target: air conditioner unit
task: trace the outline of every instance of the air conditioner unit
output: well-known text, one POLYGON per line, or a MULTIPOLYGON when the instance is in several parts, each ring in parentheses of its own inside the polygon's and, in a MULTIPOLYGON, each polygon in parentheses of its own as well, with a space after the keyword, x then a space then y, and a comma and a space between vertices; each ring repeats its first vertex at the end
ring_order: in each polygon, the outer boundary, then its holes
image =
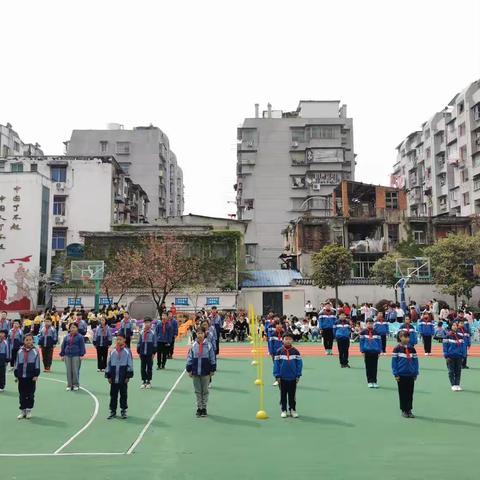
POLYGON ((292 148, 298 148, 299 145, 297 141, 294 141, 292 144, 292 148))
POLYGON ((65 183, 63 182, 58 182, 57 181, 56 186, 57 191, 64 191, 65 189, 65 183))
POLYGON ((253 148, 254 144, 254 143, 253 141, 249 141, 247 145, 249 148, 253 148))
POLYGON ((318 191, 321 189, 321 184, 319 183, 313 183, 312 185, 312 189, 318 191))
POLYGON ((58 225, 62 225, 64 224, 66 220, 65 217, 60 216, 56 216, 55 219, 55 224, 58 225))

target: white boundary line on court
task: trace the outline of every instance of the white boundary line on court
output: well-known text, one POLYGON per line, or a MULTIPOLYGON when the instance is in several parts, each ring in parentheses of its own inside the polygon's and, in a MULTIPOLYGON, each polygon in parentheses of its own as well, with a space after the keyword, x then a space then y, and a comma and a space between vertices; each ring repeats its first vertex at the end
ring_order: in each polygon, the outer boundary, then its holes
POLYGON ((128 455, 132 454, 135 449, 139 444, 142 440, 145 434, 157 416, 163 408, 171 395, 175 389, 182 379, 186 372, 184 369, 166 395, 161 403, 157 409, 150 418, 148 422, 142 430, 137 438, 133 443, 129 449, 125 453, 128 455))
MULTIPOLYGON (((84 431, 89 427, 98 415, 99 407, 99 403, 97 397, 88 390, 81 386, 80 389, 86 392, 94 399, 95 405, 95 409, 93 414, 89 421, 84 426, 53 453, 22 453, 8 454, 0 453, 0 458, 9 457, 49 457, 72 456, 111 456, 128 455, 132 454, 143 438, 145 434, 157 416, 163 408, 175 389, 182 379, 186 372, 184 369, 171 388, 167 393, 159 406, 150 418, 148 422, 142 430, 139 435, 129 449, 125 452, 82 452, 60 453, 65 448, 72 442, 84 431)), ((66 381, 45 377, 38 377, 43 379, 60 383, 66 384, 66 381)))

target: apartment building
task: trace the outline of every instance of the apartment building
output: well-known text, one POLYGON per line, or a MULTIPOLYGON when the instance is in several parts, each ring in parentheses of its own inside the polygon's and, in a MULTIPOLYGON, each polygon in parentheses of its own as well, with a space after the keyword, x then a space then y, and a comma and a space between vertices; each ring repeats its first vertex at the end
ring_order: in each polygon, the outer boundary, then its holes
POLYGON ((111 123, 106 130, 74 130, 69 141, 65 142, 66 146, 66 154, 72 156, 84 156, 107 155, 114 156, 123 169, 135 183, 142 185, 150 200, 148 216, 148 221, 152 223, 159 218, 182 216, 184 208, 184 194, 183 173, 178 164, 176 156, 170 148, 169 140, 165 133, 153 125, 136 127, 131 130, 124 129, 122 125, 111 123))
POLYGON ((272 109, 271 104, 260 115, 259 106, 255 105, 255 118, 246 118, 238 131, 237 160, 237 182, 234 187, 237 194, 237 219, 249 221, 245 240, 247 264, 250 269, 257 270, 275 269, 280 267, 283 250, 282 232, 292 219, 303 213, 315 215, 325 209, 325 199, 342 180, 354 179, 355 159, 353 143, 353 120, 347 117, 347 107, 336 101, 301 101, 295 111, 286 112, 272 109))
POLYGON ((408 216, 418 220, 417 224, 425 224, 425 218, 433 217, 432 223, 439 227, 436 232, 423 228, 416 230, 416 240, 420 243, 427 243, 437 236, 445 235, 450 231, 469 231, 469 217, 480 214, 480 80, 474 82, 453 98, 444 109, 436 113, 422 125, 421 129, 408 135, 397 147, 397 159, 392 176, 392 185, 406 189, 408 216))
POLYGON ((5 126, 0 124, 0 158, 9 156, 10 155, 20 155, 24 156, 39 155, 44 155, 39 144, 26 143, 21 140, 17 132, 13 130, 12 124, 8 123, 5 126))

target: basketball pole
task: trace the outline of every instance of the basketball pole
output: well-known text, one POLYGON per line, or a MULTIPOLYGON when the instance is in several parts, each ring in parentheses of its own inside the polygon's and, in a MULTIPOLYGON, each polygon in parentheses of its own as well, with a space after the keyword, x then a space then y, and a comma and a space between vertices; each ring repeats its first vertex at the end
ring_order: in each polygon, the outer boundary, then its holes
POLYGON ((97 314, 99 309, 100 291, 100 280, 96 279, 98 280, 95 280, 95 311, 97 314))

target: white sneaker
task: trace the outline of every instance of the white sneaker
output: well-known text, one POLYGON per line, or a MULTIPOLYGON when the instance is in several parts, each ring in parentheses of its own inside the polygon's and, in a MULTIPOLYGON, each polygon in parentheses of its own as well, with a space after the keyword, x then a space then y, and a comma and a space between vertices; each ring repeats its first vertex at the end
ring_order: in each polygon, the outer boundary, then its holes
POLYGON ((374 388, 374 384, 372 383, 368 383, 368 388, 374 388))
POLYGON ((379 385, 376 383, 371 384, 374 386, 372 387, 376 389, 379 388, 379 385))
POLYGON ((0 393, 4 392, 4 391, 3 387, 1 390, 0 388, 0 393))
POLYGON ((282 411, 281 414, 281 418, 287 418, 287 413, 286 411, 282 411))
POLYGON ((79 390, 79 386, 74 386, 73 389, 73 391, 78 391, 79 390))
POLYGON ((101 369, 97 369, 97 372, 101 372, 102 370, 101 369))
POLYGON ((23 412, 21 412, 17 417, 18 421, 19 420, 26 418, 26 414, 23 412))
POLYGON ((463 391, 462 387, 459 385, 456 386, 456 391, 463 391))
POLYGON ((70 387, 66 387, 66 391, 70 391, 72 389, 70 387))
POLYGON ((298 418, 299 415, 298 414, 295 410, 291 410, 290 413, 292 418, 298 418))
POLYGON ((146 389, 151 389, 152 387, 150 383, 146 384, 146 388, 145 386, 146 389))
POLYGON ((453 391, 457 391, 457 390, 456 386, 452 386, 451 389, 453 391))
POLYGON ((31 419, 32 417, 32 415, 31 410, 27 410, 25 417, 27 419, 31 419))
POLYGON ((140 385, 140 389, 144 389, 148 386, 144 383, 143 383, 140 385))
POLYGON ((278 381, 276 381, 271 385, 276 386, 278 386, 279 385, 278 381))

